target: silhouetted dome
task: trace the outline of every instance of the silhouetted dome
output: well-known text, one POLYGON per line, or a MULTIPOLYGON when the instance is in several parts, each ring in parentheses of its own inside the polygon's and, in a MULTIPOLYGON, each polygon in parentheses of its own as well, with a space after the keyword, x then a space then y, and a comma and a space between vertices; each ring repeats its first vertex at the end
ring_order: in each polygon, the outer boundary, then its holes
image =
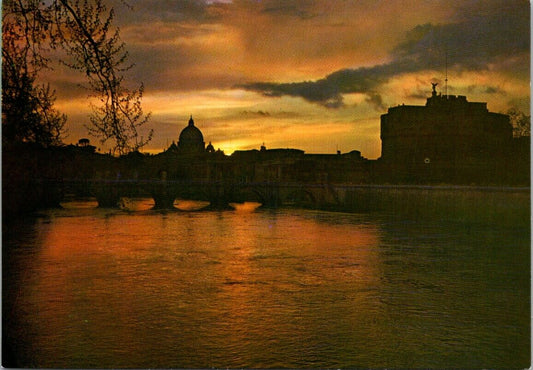
POLYGON ((208 145, 206 148, 206 152, 210 153, 214 153, 215 151, 214 147, 211 143, 210 141, 208 145))
POLYGON ((188 126, 183 129, 180 134, 179 138, 178 147, 181 152, 190 153, 203 152, 205 148, 205 144, 203 140, 203 136, 201 132, 198 128, 194 126, 194 122, 191 115, 188 126))

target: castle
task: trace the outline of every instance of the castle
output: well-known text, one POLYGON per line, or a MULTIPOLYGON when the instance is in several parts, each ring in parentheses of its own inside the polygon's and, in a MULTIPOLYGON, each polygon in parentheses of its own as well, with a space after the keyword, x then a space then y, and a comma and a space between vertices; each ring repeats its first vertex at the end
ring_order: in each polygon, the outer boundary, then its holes
POLYGON ((489 112, 487 108, 487 103, 473 102, 468 102, 465 96, 443 95, 437 95, 434 84, 432 96, 428 98, 425 106, 409 106, 405 105, 389 108, 387 113, 381 116, 382 161, 402 163, 406 164, 417 163, 434 163, 451 162, 455 164, 466 161, 486 160, 502 156, 512 140, 512 128, 507 115, 489 112))
POLYGON ((507 115, 490 112, 485 102, 469 102, 465 96, 445 95, 437 94, 434 83, 431 97, 427 98, 426 106, 411 106, 403 105, 389 108, 387 113, 381 116, 381 130, 382 152, 380 160, 380 169, 390 175, 390 179, 403 182, 418 181, 463 183, 474 182, 490 182, 492 177, 507 175, 505 167, 509 165, 518 142, 513 139, 512 128, 507 115))

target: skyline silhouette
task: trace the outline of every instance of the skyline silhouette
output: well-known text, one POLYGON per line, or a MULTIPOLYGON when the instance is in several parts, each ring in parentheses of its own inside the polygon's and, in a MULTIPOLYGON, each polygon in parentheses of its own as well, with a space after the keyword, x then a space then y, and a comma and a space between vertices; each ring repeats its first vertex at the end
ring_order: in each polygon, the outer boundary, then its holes
POLYGON ((432 83, 433 92, 424 105, 400 105, 390 108, 381 117, 381 129, 382 156, 376 160, 365 158, 360 151, 313 154, 297 148, 268 148, 263 144, 260 149, 238 150, 228 155, 213 146, 210 138, 207 146, 202 132, 191 115, 186 126, 181 131, 177 142, 173 141, 166 150, 154 155, 147 155, 136 151, 120 156, 98 153, 87 138, 80 139, 77 145, 43 148, 21 143, 9 145, 5 152, 12 161, 2 167, 7 173, 18 174, 24 162, 25 175, 7 179, 5 191, 13 196, 6 208, 15 213, 41 207, 58 207, 67 194, 83 197, 96 197, 100 206, 117 207, 122 197, 151 196, 157 209, 173 209, 176 198, 207 201, 214 208, 227 208, 229 203, 251 201, 272 207, 290 204, 302 206, 325 207, 340 210, 363 204, 373 197, 353 203, 352 194, 361 189, 393 189, 397 186, 430 186, 435 189, 443 187, 471 186, 473 190, 480 186, 526 187, 530 182, 530 137, 514 137, 509 115, 500 114, 489 111, 485 102, 469 102, 466 96, 437 94, 436 83, 432 83), (21 193, 14 197, 20 187, 30 188, 36 199, 21 193), (28 157, 25 162, 17 158, 23 154, 28 157))
MULTIPOLYGON (((123 8, 118 1, 109 1, 117 10, 115 19, 135 67, 129 73, 133 81, 143 81, 145 88, 143 107, 153 115, 145 130, 154 128, 155 138, 144 150, 155 154, 167 147, 167 140, 174 137, 191 112, 202 123, 205 136, 217 139, 212 144, 230 154, 236 150, 258 148, 264 141, 268 147, 298 147, 309 153, 332 153, 357 149, 367 158, 375 159, 380 156, 379 126, 380 116, 389 107, 399 104, 417 104, 431 92, 429 82, 439 83, 438 88, 444 93, 447 63, 448 94, 467 95, 471 101, 485 101, 492 112, 504 113, 513 106, 529 116, 529 70, 530 60, 529 3, 525 1, 450 2, 444 1, 427 2, 414 0, 408 8, 398 1, 380 2, 313 1, 307 2, 186 1, 173 3, 153 1, 131 1, 132 9, 123 8)), ((78 83, 81 77, 59 67, 45 77, 58 92, 57 108, 69 116, 67 144, 87 136, 84 126, 88 121, 88 101, 78 83)))

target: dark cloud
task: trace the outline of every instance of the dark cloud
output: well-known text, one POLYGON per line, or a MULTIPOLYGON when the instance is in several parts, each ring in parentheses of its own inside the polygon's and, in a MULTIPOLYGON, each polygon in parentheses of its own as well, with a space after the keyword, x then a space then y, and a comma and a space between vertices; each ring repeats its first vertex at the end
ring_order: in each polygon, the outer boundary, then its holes
POLYGON ((71 99, 88 97, 91 91, 86 87, 83 86, 87 84, 83 80, 78 83, 69 81, 59 80, 55 80, 51 86, 55 90, 57 99, 61 100, 64 99, 66 100, 71 99))
POLYGON ((269 112, 260 110, 256 111, 250 111, 246 110, 241 112, 241 114, 245 116, 259 116, 266 117, 271 115, 269 112))
POLYGON ((478 93, 485 94, 498 94, 504 96, 508 94, 505 90, 498 86, 486 85, 470 85, 466 87, 466 91, 470 94, 480 94, 478 93))
POLYGON ((352 93, 367 93, 367 101, 377 107, 384 106, 380 96, 375 93, 376 88, 393 77, 406 73, 427 70, 444 70, 446 63, 457 72, 487 69, 489 65, 510 56, 529 53, 530 45, 530 35, 529 2, 516 0, 504 2, 487 1, 487 6, 480 11, 479 2, 467 1, 458 8, 453 23, 436 25, 430 23, 417 26, 407 33, 404 41, 391 51, 392 61, 388 63, 374 66, 340 70, 331 74, 320 80, 291 83, 272 83, 258 82, 246 84, 240 87, 274 97, 284 95, 301 97, 310 102, 337 109, 343 105, 343 94, 352 93))
POLYGON ((283 16, 296 17, 300 19, 308 19, 313 18, 318 15, 312 11, 313 7, 313 1, 305 0, 272 0, 264 2, 264 6, 261 12, 267 14, 275 16, 283 16))
MULTIPOLYGON (((294 83, 252 83, 239 86, 249 90, 261 92, 266 96, 277 97, 285 95, 299 97, 301 97, 310 102, 321 104, 329 108, 339 108, 343 106, 343 94, 352 93, 362 93, 367 94, 369 102, 377 102, 376 98, 376 94, 373 90, 379 85, 385 82, 400 71, 406 72, 418 70, 414 64, 404 63, 400 61, 399 62, 375 66, 370 68, 364 67, 356 69, 346 69, 335 72, 320 80, 294 83)), ((384 104, 380 100, 379 104, 384 104)))
POLYGON ((181 91, 216 88, 221 89, 231 89, 237 81, 244 81, 241 73, 232 69, 208 68, 215 58, 209 48, 198 49, 191 45, 181 45, 177 47, 169 47, 161 42, 151 45, 131 44, 129 48, 131 59, 135 61, 135 67, 128 72, 132 80, 144 82, 147 91, 181 91))
POLYGON ((506 92, 498 87, 490 86, 488 86, 485 90, 484 92, 488 94, 500 94, 505 95, 506 93, 506 92))
POLYGON ((339 87, 326 78, 321 80, 296 83, 279 84, 273 83, 257 83, 247 84, 239 86, 249 90, 264 92, 262 93, 266 96, 275 97, 286 95, 298 97, 302 97, 307 100, 314 103, 319 103, 332 108, 340 107, 342 104, 342 95, 340 94, 339 87))
POLYGON ((121 12, 118 19, 121 23, 128 24, 140 23, 157 21, 168 22, 187 22, 204 23, 218 19, 218 14, 217 9, 224 5, 217 2, 213 2, 205 0, 175 0, 171 1, 163 0, 127 0, 124 5, 123 0, 111 0, 110 3, 116 10, 121 12))
POLYGON ((367 93, 367 95, 366 102, 373 106, 376 110, 381 112, 387 109, 387 107, 384 103, 381 95, 377 93, 367 93))
POLYGON ((407 58, 421 67, 442 66, 446 53, 449 64, 463 70, 483 69, 497 57, 505 57, 529 51, 530 45, 530 33, 529 4, 524 1, 516 1, 498 2, 498 6, 494 6, 493 1, 488 1, 483 12, 476 7, 466 5, 458 10, 459 16, 456 22, 443 25, 436 25, 428 24, 417 26, 407 34, 406 40, 395 49, 394 53, 397 58, 407 58))

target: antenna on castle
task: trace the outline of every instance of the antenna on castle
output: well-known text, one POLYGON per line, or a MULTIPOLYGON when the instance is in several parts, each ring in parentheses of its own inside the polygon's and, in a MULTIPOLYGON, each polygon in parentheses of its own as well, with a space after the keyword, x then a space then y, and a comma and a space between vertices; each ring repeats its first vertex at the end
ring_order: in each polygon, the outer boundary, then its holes
POLYGON ((447 73, 448 65, 447 50, 446 48, 445 55, 445 95, 448 100, 448 92, 447 90, 448 86, 447 87, 448 80, 447 73))

